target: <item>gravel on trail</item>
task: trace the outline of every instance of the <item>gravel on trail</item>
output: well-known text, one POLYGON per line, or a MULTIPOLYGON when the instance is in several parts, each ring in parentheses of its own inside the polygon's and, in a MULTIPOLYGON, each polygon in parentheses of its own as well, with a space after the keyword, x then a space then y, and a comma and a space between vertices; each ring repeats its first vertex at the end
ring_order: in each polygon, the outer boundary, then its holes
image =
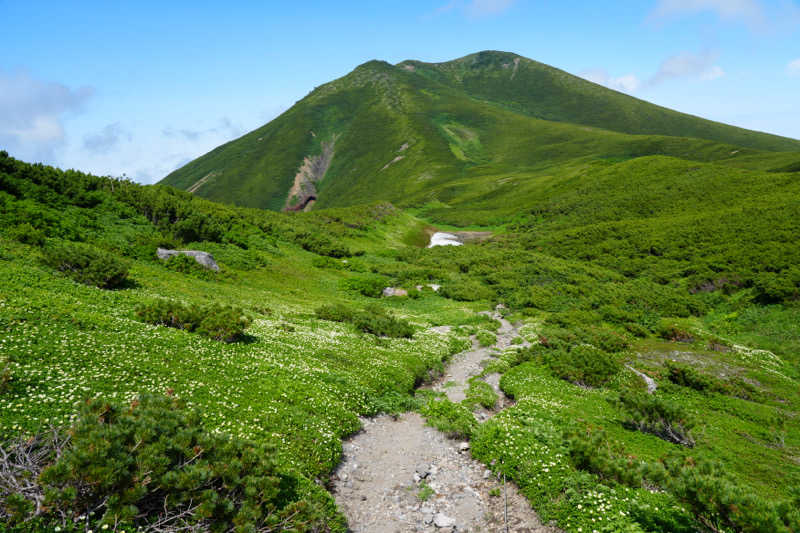
MULTIPOLYGON (((489 532, 540 533, 561 531, 555 527, 543 525, 527 501, 513 483, 500 480, 483 464, 471 457, 468 442, 450 439, 436 429, 429 427, 418 413, 410 412, 396 417, 387 415, 362 419, 362 429, 343 444, 343 459, 331 478, 332 491, 338 505, 345 515, 352 533, 461 532, 489 532)), ((445 393, 451 401, 463 401, 468 380, 482 371, 482 362, 493 357, 494 349, 506 349, 518 335, 515 328, 496 311, 491 315, 501 322, 494 347, 474 348, 454 356, 442 377, 432 385, 433 389, 445 393)), ((501 407, 511 404, 498 388, 499 374, 493 374, 483 378, 501 395, 501 407)), ((483 411, 477 413, 479 419, 486 419, 494 413, 483 411)))

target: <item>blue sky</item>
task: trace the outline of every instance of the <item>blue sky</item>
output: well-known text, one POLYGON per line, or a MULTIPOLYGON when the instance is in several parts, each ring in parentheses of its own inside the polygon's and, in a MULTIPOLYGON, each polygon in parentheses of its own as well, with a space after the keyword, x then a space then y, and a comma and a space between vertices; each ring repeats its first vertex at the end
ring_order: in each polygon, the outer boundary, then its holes
POLYGON ((660 105, 739 126, 800 138, 800 0, 662 0, 640 1, 470 0, 338 2, 308 1, 216 2, 0 1, 0 146, 16 157, 113 176, 126 175, 143 183, 152 183, 189 160, 274 118, 317 86, 340 76, 369 59, 444 61, 485 49, 515 52, 660 105))

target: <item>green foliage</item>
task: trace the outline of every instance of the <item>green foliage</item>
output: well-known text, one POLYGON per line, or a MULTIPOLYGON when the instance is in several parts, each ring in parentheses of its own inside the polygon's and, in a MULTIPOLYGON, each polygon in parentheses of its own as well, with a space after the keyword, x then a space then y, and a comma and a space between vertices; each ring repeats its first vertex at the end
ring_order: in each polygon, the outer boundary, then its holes
POLYGON ((375 298, 380 297, 384 288, 388 286, 388 280, 381 276, 356 276, 345 279, 342 283, 344 289, 359 293, 364 296, 375 298))
POLYGON ((636 488, 642 486, 643 476, 645 465, 634 457, 625 454, 623 448, 617 443, 613 443, 603 430, 589 427, 585 428, 575 426, 566 431, 564 436, 570 459, 575 468, 595 474, 600 478, 636 488))
POLYGON ((110 289, 119 288, 125 285, 128 279, 128 265, 111 254, 97 249, 89 245, 76 243, 64 243, 45 248, 43 252, 43 260, 45 264, 65 274, 78 282, 104 289, 110 289))
POLYGON ((713 377, 699 372, 691 367, 671 361, 665 361, 664 365, 668 373, 667 376, 670 381, 678 385, 691 388, 701 392, 722 392, 724 388, 719 380, 713 377))
POLYGON ((724 528, 732 531, 754 533, 791 533, 800 530, 800 502, 775 502, 764 498, 729 477, 719 465, 704 459, 697 459, 690 457, 670 456, 650 473, 654 480, 662 484, 693 512, 704 527, 719 531, 724 528))
POLYGON ((421 414, 425 417, 428 424, 447 434, 451 438, 469 439, 479 425, 470 411, 466 406, 454 403, 447 399, 443 399, 431 398, 420 410, 421 414))
POLYGON ((484 330, 479 330, 476 335, 478 341, 481 346, 489 346, 493 345, 497 342, 497 338, 495 334, 491 332, 484 330))
POLYGON ((459 301, 474 301, 491 299, 493 295, 492 291, 486 286, 471 280, 458 278, 443 284, 439 291, 442 296, 459 301))
POLYGON ((624 391, 619 396, 618 405, 627 414, 624 424, 632 429, 655 435, 665 440, 673 443, 691 447, 695 445, 694 439, 690 432, 695 424, 683 407, 677 402, 652 394, 624 391))
POLYGON ((12 367, 12 362, 7 354, 0 354, 0 394, 6 391, 10 384, 13 378, 12 367))
POLYGON ((427 501, 431 496, 435 495, 435 491, 423 480, 420 484, 420 489, 417 493, 417 498, 421 501, 427 501))
POLYGON ((17 225, 8 231, 9 237, 21 243, 37 246, 42 246, 45 241, 45 236, 42 231, 25 222, 17 225))
POLYGON ((137 317, 144 322, 194 332, 212 339, 225 342, 233 342, 241 338, 250 321, 241 310, 231 306, 225 306, 217 304, 201 305, 193 304, 189 305, 175 301, 160 299, 140 305, 136 311, 137 317))
POLYGON ((412 338, 415 329, 407 322, 396 318, 389 314, 384 307, 375 304, 367 306, 364 310, 358 311, 341 304, 323 305, 316 310, 316 316, 323 320, 352 323, 358 330, 379 336, 402 338, 412 338))
MULTIPOLYGON (((175 399, 155 396, 143 396, 128 405, 92 400, 84 403, 72 428, 68 445, 38 477, 44 496, 43 514, 55 524, 61 523, 61 516, 88 515, 90 510, 95 511, 87 526, 102 529, 122 523, 144 528, 160 519, 184 528, 199 527, 213 531, 248 531, 278 527, 307 528, 318 522, 320 517, 299 492, 298 481, 293 475, 278 468, 274 460, 274 451, 267 446, 206 432, 197 413, 185 410, 175 399)), ((27 512, 17 513, 13 520, 26 520, 35 507, 27 506, 27 512)))
POLYGON ((543 360, 555 376, 579 385, 594 387, 599 387, 605 384, 617 374, 621 367, 615 356, 589 345, 582 344, 573 346, 567 350, 560 349, 543 351, 542 356, 543 360))
POLYGON ((469 380, 468 388, 466 392, 466 399, 461 403, 471 409, 478 405, 490 410, 495 408, 498 400, 498 395, 489 384, 477 377, 474 377, 469 380))

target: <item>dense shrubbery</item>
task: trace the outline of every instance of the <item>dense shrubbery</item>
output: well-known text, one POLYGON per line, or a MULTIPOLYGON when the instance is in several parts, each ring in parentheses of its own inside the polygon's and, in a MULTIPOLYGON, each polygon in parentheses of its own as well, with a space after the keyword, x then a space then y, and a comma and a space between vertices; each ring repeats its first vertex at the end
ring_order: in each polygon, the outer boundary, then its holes
POLYGON ((611 443, 606 433, 599 429, 573 427, 565 432, 564 437, 571 462, 575 468, 593 473, 605 480, 609 480, 635 488, 642 487, 644 463, 629 455, 626 455, 618 444, 611 443))
POLYGON ((42 246, 45 241, 45 236, 42 231, 25 222, 13 227, 9 232, 9 237, 21 243, 38 246, 42 246))
POLYGON ((326 320, 351 323, 361 331, 379 336, 402 338, 412 338, 415 329, 408 322, 393 317, 382 307, 378 305, 370 305, 360 311, 341 304, 323 305, 316 310, 316 316, 321 319, 326 320))
POLYGON ((630 428, 652 434, 670 442, 690 447, 694 446, 695 442, 690 432, 694 423, 682 407, 676 401, 645 393, 624 391, 620 394, 618 404, 628 417, 623 423, 630 428))
POLYGON ((45 264, 65 274, 79 282, 105 289, 118 288, 125 285, 128 275, 128 266, 114 255, 97 249, 85 244, 69 243, 45 248, 43 258, 45 264))
POLYGON ((554 375, 572 383, 586 386, 597 387, 604 385, 620 371, 620 365, 614 356, 589 345, 576 345, 568 349, 545 350, 542 354, 543 360, 554 375))
POLYGON ((144 396, 128 405, 110 404, 98 399, 83 403, 77 420, 66 437, 59 435, 7 444, 4 475, 0 483, 0 519, 24 529, 24 523, 33 519, 46 530, 69 528, 78 520, 84 529, 154 527, 158 523, 159 530, 264 531, 312 529, 319 519, 311 505, 302 499, 296 478, 291 473, 279 470, 272 458, 274 454, 269 447, 206 432, 196 412, 184 410, 176 399, 162 397, 144 396))
POLYGON ((387 279, 381 276, 376 276, 358 276, 345 279, 342 283, 343 288, 360 294, 368 297, 377 298, 381 296, 383 289, 387 287, 389 283, 387 279))
POLYGON ((232 342, 240 338, 249 324, 249 319, 243 315, 242 311, 233 307, 214 304, 203 306, 195 304, 189 305, 174 301, 159 299, 139 306, 136 311, 137 318, 147 323, 175 328, 197 333, 218 341, 232 342))
POLYGON ((800 498, 795 497, 795 501, 774 502, 760 496, 751 489, 740 484, 727 475, 720 466, 705 460, 679 456, 673 456, 663 460, 661 464, 652 466, 648 474, 651 479, 668 490, 680 501, 687 506, 702 525, 712 531, 731 531, 753 533, 795 533, 800 530, 800 498))

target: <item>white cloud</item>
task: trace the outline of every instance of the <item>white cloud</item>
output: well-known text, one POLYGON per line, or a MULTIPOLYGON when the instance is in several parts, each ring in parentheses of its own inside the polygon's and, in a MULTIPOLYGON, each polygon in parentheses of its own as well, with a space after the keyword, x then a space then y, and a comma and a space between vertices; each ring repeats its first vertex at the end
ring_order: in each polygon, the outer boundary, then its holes
POLYGON ((129 141, 132 140, 132 135, 124 129, 118 122, 107 125, 100 132, 85 135, 83 145, 84 149, 94 154, 104 154, 109 152, 118 146, 121 140, 125 139, 129 141))
POLYGON ((715 64, 716 54, 709 52, 694 54, 690 52, 682 52, 682 53, 669 57, 662 62, 657 73, 648 80, 647 85, 652 86, 657 85, 669 80, 683 78, 697 78, 708 81, 720 78, 726 73, 720 66, 715 64))
POLYGON ((93 89, 89 87, 73 89, 58 83, 42 81, 34 78, 25 70, 13 74, 0 71, 0 144, 15 156, 27 160, 32 160, 52 163, 55 157, 55 150, 64 144, 66 138, 63 121, 67 114, 80 112, 93 93, 93 89))
POLYGON ((762 22, 764 17, 763 9, 759 1, 755 0, 659 0, 658 4, 651 14, 652 19, 661 19, 684 15, 689 15, 707 12, 714 13, 721 18, 729 20, 742 20, 749 24, 758 24, 762 22))
POLYGON ((701 74, 700 78, 705 81, 712 81, 720 78, 725 76, 725 71, 718 65, 714 65, 701 74))
POLYGON ((235 124, 227 117, 223 117, 219 119, 217 126, 205 129, 176 129, 170 126, 163 129, 162 133, 165 137, 172 138, 182 138, 189 141, 196 141, 202 137, 210 135, 221 136, 227 140, 233 139, 242 135, 244 131, 241 127, 235 124))
POLYGON ((578 74, 582 77, 593 82, 621 92, 632 93, 636 91, 641 85, 639 78, 633 74, 629 74, 618 77, 611 77, 608 72, 602 69, 592 69, 578 74))
POLYGON ((800 76, 800 57, 791 61, 787 65, 786 70, 789 75, 796 76, 800 76))

